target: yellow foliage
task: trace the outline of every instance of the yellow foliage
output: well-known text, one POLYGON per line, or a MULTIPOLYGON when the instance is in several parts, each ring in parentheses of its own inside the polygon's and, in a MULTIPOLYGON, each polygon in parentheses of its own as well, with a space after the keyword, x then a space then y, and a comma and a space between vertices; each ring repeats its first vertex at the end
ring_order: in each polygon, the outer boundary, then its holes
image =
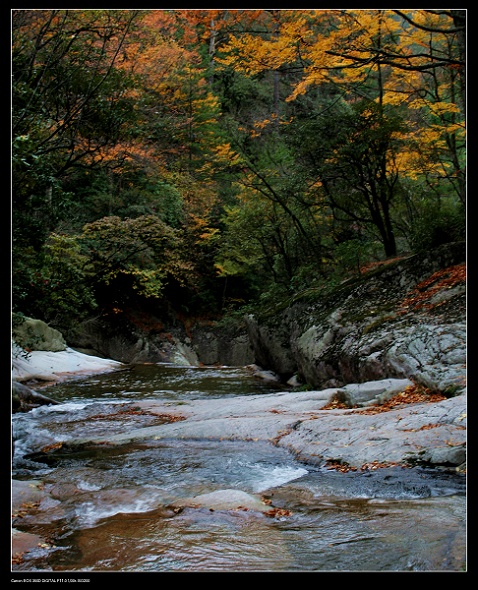
POLYGON ((437 115, 440 116, 447 113, 459 113, 460 111, 458 105, 448 102, 437 102, 429 103, 429 107, 432 112, 437 115))
POLYGON ((196 241, 196 245, 197 244, 201 243, 201 241, 208 242, 215 238, 217 238, 220 231, 218 228, 212 228, 208 227, 205 232, 201 233, 199 237, 200 239, 196 241))
POLYGON ((224 266, 218 263, 215 263, 214 266, 217 272, 217 275, 220 276, 224 276, 228 273, 227 272, 224 266))
MULTIPOLYGON (((360 9, 356 10, 284 10, 275 24, 276 30, 271 25, 269 37, 250 33, 231 35, 218 60, 222 64, 229 65, 250 75, 265 71, 275 70, 286 64, 301 64, 303 75, 294 86, 286 100, 292 101, 312 88, 325 82, 334 82, 338 84, 355 84, 365 80, 369 75, 371 69, 376 69, 375 60, 378 51, 386 51, 394 62, 407 68, 412 64, 419 66, 428 63, 431 39, 430 32, 410 25, 392 10, 360 9)), ((384 90, 383 103, 393 105, 408 103, 409 108, 420 109, 431 104, 422 98, 410 99, 423 84, 422 74, 418 71, 382 66, 384 90)), ((404 12, 417 23, 429 27, 446 28, 450 26, 450 17, 443 13, 417 9, 404 12)), ((433 106, 433 112, 438 115, 461 112, 457 104, 438 100, 433 106)), ((445 40, 443 35, 435 34, 434 44, 445 40)), ((446 80, 440 80, 440 93, 446 90, 446 80)), ((255 124, 256 129, 262 128, 260 124, 255 124)))
MULTIPOLYGON (((406 93, 391 90, 385 92, 382 97, 382 104, 397 105, 403 104, 407 102, 408 96, 406 93)), ((375 99, 378 103, 379 98, 375 99)))
POLYGON ((214 151, 215 160, 219 162, 225 162, 229 164, 236 164, 240 162, 241 158, 237 152, 231 147, 230 143, 224 143, 219 145, 215 146, 214 151))

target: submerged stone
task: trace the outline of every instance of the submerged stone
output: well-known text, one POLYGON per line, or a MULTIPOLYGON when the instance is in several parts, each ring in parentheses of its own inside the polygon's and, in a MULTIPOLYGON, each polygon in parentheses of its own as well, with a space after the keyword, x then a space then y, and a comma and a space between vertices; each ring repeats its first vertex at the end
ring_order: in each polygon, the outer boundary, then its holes
POLYGON ((180 500, 173 504, 176 506, 181 507, 208 508, 215 510, 253 510, 265 512, 270 510, 270 506, 262 502, 258 497, 236 489, 224 489, 180 500))

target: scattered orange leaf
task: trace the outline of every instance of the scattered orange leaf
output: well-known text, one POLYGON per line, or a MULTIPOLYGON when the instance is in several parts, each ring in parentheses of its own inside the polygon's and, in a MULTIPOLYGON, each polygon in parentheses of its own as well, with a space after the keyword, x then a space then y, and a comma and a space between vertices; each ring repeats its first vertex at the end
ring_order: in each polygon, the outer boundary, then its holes
POLYGON ((280 508, 273 508, 264 513, 267 516, 272 517, 291 516, 292 512, 288 510, 280 508))
POLYGON ((12 557, 12 564, 16 564, 17 565, 22 563, 23 561, 24 552, 20 553, 15 553, 12 557))
POLYGON ((348 406, 342 401, 336 400, 338 399, 333 399, 321 408, 322 410, 341 409, 350 409, 350 406, 348 406))
POLYGON ((360 469, 360 471, 374 470, 382 468, 393 467, 398 466, 402 467, 406 467, 405 465, 395 462, 380 462, 376 460, 374 461, 362 464, 360 468, 348 464, 347 462, 344 462, 332 460, 326 460, 326 468, 330 470, 334 469, 334 470, 342 472, 356 471, 360 469))
POLYGON ((402 256, 398 257, 392 258, 385 260, 373 262, 368 263, 360 267, 360 273, 365 273, 369 271, 378 267, 386 265, 401 259, 404 257, 402 256))
POLYGON ((44 453, 46 453, 50 451, 62 448, 63 444, 62 442, 56 442, 58 443, 53 443, 42 448, 41 451, 44 453))
POLYGON ((439 393, 434 393, 424 386, 414 384, 406 387, 404 391, 398 393, 387 401, 380 405, 358 410, 357 408, 353 410, 353 414, 374 414, 389 411, 406 404, 425 403, 436 403, 447 399, 446 396, 439 393))
POLYGON ((452 266, 436 272, 420 283, 401 301, 399 313, 403 314, 409 311, 414 311, 420 309, 430 310, 442 304, 442 302, 432 303, 428 301, 438 292, 445 289, 449 289, 460 283, 466 282, 466 263, 452 266))

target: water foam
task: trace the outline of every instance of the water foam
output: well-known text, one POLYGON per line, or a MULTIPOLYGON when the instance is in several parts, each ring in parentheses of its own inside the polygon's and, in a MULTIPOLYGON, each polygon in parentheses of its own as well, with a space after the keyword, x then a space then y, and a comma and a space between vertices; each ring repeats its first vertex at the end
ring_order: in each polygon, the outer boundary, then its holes
POLYGON ((283 465, 269 466, 261 464, 251 464, 250 467, 252 478, 252 490, 257 493, 261 492, 269 488, 276 487, 297 479, 307 474, 307 470, 301 467, 295 467, 288 465, 283 465))
POLYGON ((100 520, 120 514, 145 513, 155 508, 158 504, 158 499, 150 496, 146 497, 143 496, 135 498, 131 498, 126 501, 101 501, 97 502, 89 501, 78 504, 75 510, 78 520, 84 528, 94 527, 100 520))

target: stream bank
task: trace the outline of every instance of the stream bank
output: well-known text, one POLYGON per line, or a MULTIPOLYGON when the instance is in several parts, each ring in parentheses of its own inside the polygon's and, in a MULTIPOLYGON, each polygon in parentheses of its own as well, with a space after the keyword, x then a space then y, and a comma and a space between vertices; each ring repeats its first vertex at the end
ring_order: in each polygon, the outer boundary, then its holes
POLYGON ((407 378, 433 391, 443 393, 448 397, 465 392, 466 383, 466 242, 447 243, 429 252, 378 262, 362 273, 328 285, 306 289, 249 313, 240 320, 225 322, 186 318, 169 310, 141 310, 125 309, 110 316, 106 314, 86 321, 65 337, 71 348, 124 363, 169 362, 178 364, 243 366, 253 364, 275 373, 284 384, 292 379, 295 384, 317 390, 389 378, 407 378))
POLYGON ((418 384, 450 397, 464 392, 466 387, 466 245, 460 242, 443 245, 430 252, 383 262, 362 275, 353 277, 327 289, 309 289, 297 294, 281 308, 265 310, 246 316, 248 334, 254 350, 256 363, 279 374, 285 381, 293 375, 311 388, 320 389, 389 378, 407 378, 418 384))

